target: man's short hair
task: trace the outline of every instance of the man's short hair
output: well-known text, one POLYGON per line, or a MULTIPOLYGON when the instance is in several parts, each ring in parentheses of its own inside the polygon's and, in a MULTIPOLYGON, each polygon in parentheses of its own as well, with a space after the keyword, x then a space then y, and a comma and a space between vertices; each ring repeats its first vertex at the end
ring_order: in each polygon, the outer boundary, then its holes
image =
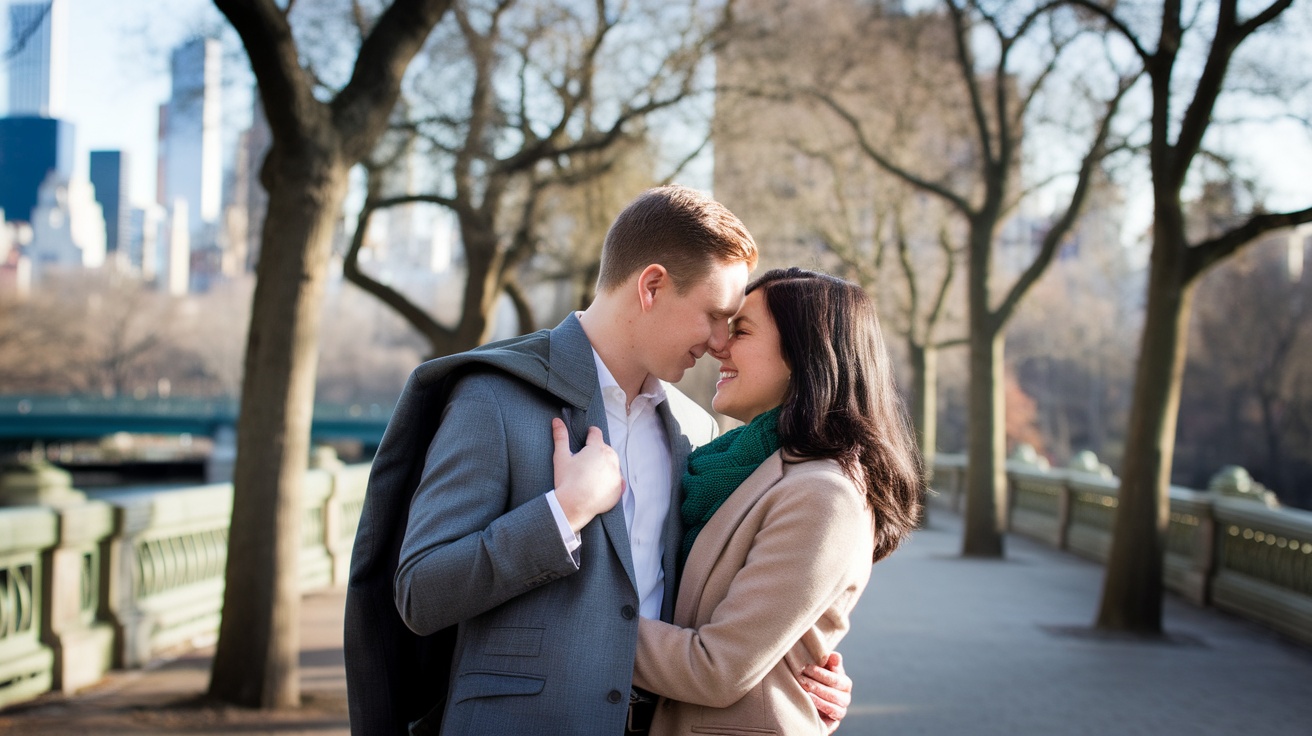
POLYGON ((700 191, 678 185, 668 185, 647 190, 627 206, 612 223, 603 246, 598 286, 599 293, 620 287, 631 275, 652 264, 659 264, 668 271, 678 291, 682 292, 702 281, 715 261, 723 264, 741 262, 754 269, 758 258, 758 250, 753 238, 741 221, 723 205, 700 191))

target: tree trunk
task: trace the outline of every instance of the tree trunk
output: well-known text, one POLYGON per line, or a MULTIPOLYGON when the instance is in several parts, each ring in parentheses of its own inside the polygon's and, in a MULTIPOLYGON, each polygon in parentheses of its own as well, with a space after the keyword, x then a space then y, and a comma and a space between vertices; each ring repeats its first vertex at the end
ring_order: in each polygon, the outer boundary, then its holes
POLYGON ((494 315, 495 306, 504 289, 501 265, 503 258, 498 251, 496 234, 488 227, 466 221, 466 215, 460 215, 460 227, 466 267, 464 292, 461 302, 461 312, 454 330, 447 333, 439 340, 430 340, 432 351, 430 358, 442 357, 469 350, 488 341, 495 326, 494 315))
POLYGON ((912 416, 917 439, 925 464, 926 484, 931 483, 936 455, 937 427, 937 394, 938 348, 932 345, 921 345, 909 340, 908 345, 913 369, 912 416))
POLYGON ((248 339, 238 427, 233 506, 221 627, 209 691, 211 696, 250 707, 295 707, 300 701, 297 667, 300 647, 298 625, 300 594, 298 567, 303 481, 307 467, 322 302, 335 223, 346 191, 348 167, 332 149, 302 141, 294 158, 274 150, 266 163, 269 198, 248 339))
POLYGON ((1115 520, 1115 530, 1096 625, 1100 628, 1152 635, 1161 634, 1165 544, 1169 521, 1169 486, 1183 369, 1187 347, 1187 328, 1193 285, 1183 277, 1183 232, 1169 227, 1159 215, 1154 237, 1147 307, 1135 380, 1135 386, 1115 520))
POLYGON ((1006 527, 1007 506, 1005 476, 1005 413, 1003 372, 1004 340, 998 331, 971 328, 970 357, 968 439, 967 500, 962 555, 977 557, 1002 557, 1004 553, 1003 531, 1006 527))
POLYGON ((970 232, 968 284, 969 361, 967 502, 962 555, 979 557, 1002 557, 1004 553, 1003 534, 1007 509, 1005 498, 1005 441, 1003 363, 1004 340, 990 309, 991 256, 993 225, 998 221, 995 213, 976 214, 970 232))

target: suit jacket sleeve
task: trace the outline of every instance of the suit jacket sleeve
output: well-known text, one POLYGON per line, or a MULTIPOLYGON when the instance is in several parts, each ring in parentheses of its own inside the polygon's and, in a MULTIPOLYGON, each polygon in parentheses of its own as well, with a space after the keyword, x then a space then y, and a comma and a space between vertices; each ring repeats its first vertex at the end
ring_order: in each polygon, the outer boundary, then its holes
POLYGON ((645 618, 640 620, 634 684, 675 700, 712 707, 728 707, 742 698, 765 677, 831 605, 854 586, 854 541, 871 535, 869 512, 849 481, 835 473, 813 473, 794 479, 783 479, 762 501, 771 504, 751 546, 745 565, 734 576, 727 593, 706 622, 695 630, 645 618))
POLYGON ((578 571, 578 565, 565 548, 545 496, 538 494, 512 508, 509 443, 502 404, 495 395, 496 378, 478 374, 462 379, 453 392, 436 435, 428 450, 421 480, 412 502, 394 584, 396 607, 405 623, 418 634, 426 635, 485 612, 537 586, 578 571))

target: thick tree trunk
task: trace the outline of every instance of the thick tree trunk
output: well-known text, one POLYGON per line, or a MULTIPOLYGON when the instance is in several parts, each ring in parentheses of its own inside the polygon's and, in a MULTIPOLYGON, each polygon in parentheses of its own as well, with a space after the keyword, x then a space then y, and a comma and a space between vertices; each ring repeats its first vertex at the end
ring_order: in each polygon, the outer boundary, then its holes
POLYGON ((1169 218, 1159 217, 1150 270, 1147 311, 1143 330, 1115 520, 1115 530, 1096 625, 1100 628, 1152 635, 1161 633, 1164 554, 1169 520, 1169 486, 1181 385, 1187 346, 1187 327, 1193 288, 1183 274, 1183 233, 1162 223, 1169 218))
POLYGON ((241 400, 233 506, 220 637, 213 664, 209 694, 222 700, 252 707, 292 707, 300 704, 297 670, 299 643, 298 623, 300 594, 298 571, 303 480, 307 466, 322 302, 335 222, 346 191, 348 168, 333 151, 304 143, 293 160, 272 152, 267 165, 270 195, 252 308, 241 400))
POLYGON ((1003 363, 1004 340, 990 308, 991 252, 996 212, 991 210, 974 216, 970 233, 968 282, 969 362, 967 498, 962 552, 964 556, 987 557, 1002 557, 1004 553, 1003 535, 1007 509, 1005 495, 1005 441, 1003 363))
POLYGON ((968 437, 967 500, 962 555, 978 557, 1002 557, 1004 553, 1004 531, 1006 527, 1007 504, 1005 478, 1005 415, 1003 374, 1004 340, 998 331, 971 328, 970 359, 968 437))

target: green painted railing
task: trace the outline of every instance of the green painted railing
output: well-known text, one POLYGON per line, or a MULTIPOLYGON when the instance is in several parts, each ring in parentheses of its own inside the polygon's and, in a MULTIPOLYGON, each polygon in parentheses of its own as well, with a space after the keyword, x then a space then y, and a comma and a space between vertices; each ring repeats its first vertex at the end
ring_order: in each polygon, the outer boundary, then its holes
MULTIPOLYGON (((52 504, 0 507, 0 707, 27 700, 52 689, 70 692, 98 680, 110 667, 136 667, 169 650, 211 640, 218 631, 232 494, 230 484, 151 492, 99 492, 90 500, 68 489, 51 495, 52 504)), ((1225 482, 1208 492, 1173 487, 1166 561, 1167 586, 1199 605, 1212 605, 1255 620, 1302 641, 1312 643, 1312 512, 1269 507, 1259 493, 1228 494, 1225 482)), ((1052 470, 1023 457, 1008 462, 1010 530, 1103 562, 1111 544, 1118 480, 1086 455, 1074 468, 1052 470)), ((344 466, 329 454, 315 456, 305 482, 300 577, 304 589, 344 584, 370 466, 344 466)), ((935 504, 959 510, 964 508, 964 457, 940 454, 935 466, 935 504)))
MULTIPOLYGON (((89 498, 66 487, 52 495, 58 504, 0 507, 0 708, 53 690, 71 692, 97 681, 111 668, 138 667, 173 649, 213 641, 220 621, 232 499, 230 483, 159 491, 102 491, 89 498)), ((317 454, 305 479, 299 575, 304 590, 344 584, 370 466, 344 466, 330 454, 317 454)))
MULTIPOLYGON (((1227 468, 1215 478, 1207 492, 1173 486, 1170 490, 1170 521, 1166 540, 1165 581, 1168 589, 1199 605, 1211 605, 1261 623, 1302 642, 1312 644, 1312 512, 1278 507, 1270 493, 1253 483, 1241 469, 1227 468)), ((1113 536, 1119 481, 1089 453, 1082 453, 1069 469, 1051 469, 1024 450, 1007 462, 1008 500, 1008 530, 1105 564, 1113 536)), ((958 511, 965 509, 965 456, 938 454, 935 464, 932 504, 958 511)))

